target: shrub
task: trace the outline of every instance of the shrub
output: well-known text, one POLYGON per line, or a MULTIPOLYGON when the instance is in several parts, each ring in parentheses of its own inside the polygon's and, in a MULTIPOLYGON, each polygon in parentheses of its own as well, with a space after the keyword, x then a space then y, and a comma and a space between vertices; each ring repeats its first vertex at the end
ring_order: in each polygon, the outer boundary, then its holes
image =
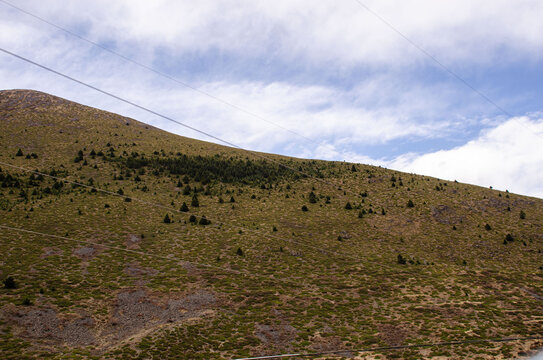
POLYGON ((25 297, 22 302, 22 305, 27 306, 33 305, 32 304, 32 302, 30 298, 26 297, 25 297))
POLYGON ((244 254, 241 248, 238 247, 237 251, 236 252, 237 255, 239 256, 243 256, 244 254))
POLYGON ((188 185, 186 185, 183 190, 183 195, 190 195, 191 191, 191 187, 188 185))
POLYGON ((272 232, 273 230, 273 232, 277 232, 278 230, 276 226, 273 226, 272 232))
POLYGON ((194 194, 192 198, 191 205, 193 207, 199 207, 199 202, 198 198, 196 194, 194 194))
POLYGON ((506 243, 507 242, 511 242, 514 241, 514 240, 513 236, 509 233, 508 233, 505 238, 506 243))
POLYGON ((16 288, 16 284, 14 279, 12 276, 8 276, 4 281, 3 279, 4 287, 7 289, 14 289, 16 288))
POLYGON ((308 210, 307 206, 305 205, 303 205, 301 209, 302 211, 307 212, 308 210))
POLYGON ((191 215, 189 218, 189 222, 194 223, 196 223, 197 219, 195 215, 191 215))
POLYGON ((200 225, 208 225, 212 222, 209 220, 204 216, 203 215, 199 222, 200 225))
POLYGON ((230 203, 234 203, 235 202, 235 198, 232 196, 231 195, 230 202, 230 203))
POLYGON ((186 203, 184 201, 180 209, 181 212, 188 212, 189 210, 189 209, 186 203))
POLYGON ((487 223, 485 226, 485 230, 490 231, 492 229, 490 225, 487 223))
POLYGON ((407 261, 406 260, 401 254, 398 254, 397 259, 398 264, 405 265, 407 261))
POLYGON ((414 204, 412 200, 410 199, 407 203, 407 207, 409 208, 413 208, 414 206, 414 204))
POLYGON ((163 220, 163 222, 167 224, 171 223, 171 220, 168 214, 166 214, 163 220))
POLYGON ((224 199, 221 197, 219 197, 218 201, 221 205, 222 204, 224 203, 224 199))
POLYGON ((351 206, 350 202, 347 202, 345 206, 346 211, 347 210, 351 210, 352 208, 352 204, 351 206))
POLYGON ((521 210, 519 215, 520 217, 520 219, 525 219, 526 217, 526 215, 524 211, 522 210, 521 210))
POLYGON ((313 191, 312 190, 309 194, 309 202, 312 203, 316 203, 317 201, 317 197, 313 191))
POLYGON ((18 153, 17 151, 16 156, 23 156, 23 153, 21 149, 19 147, 18 153))
POLYGON ((364 213, 363 213, 362 209, 360 212, 359 210, 358 217, 359 218, 363 218, 364 213))

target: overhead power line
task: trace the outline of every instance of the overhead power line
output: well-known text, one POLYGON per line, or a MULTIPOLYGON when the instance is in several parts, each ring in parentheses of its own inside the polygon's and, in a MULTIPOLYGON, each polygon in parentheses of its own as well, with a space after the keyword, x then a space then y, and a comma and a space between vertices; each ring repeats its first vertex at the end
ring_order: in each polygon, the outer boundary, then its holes
MULTIPOLYGON (((82 187, 106 194, 124 199, 129 199, 143 204, 149 206, 167 210, 184 215, 190 215, 201 216, 198 214, 190 212, 183 212, 175 208, 165 205, 145 200, 129 195, 122 194, 108 190, 103 189, 95 186, 86 184, 61 177, 52 175, 46 173, 7 163, 0 161, 0 165, 6 166, 37 175, 48 177, 53 179, 82 187)), ((307 244, 293 239, 280 237, 257 230, 228 223, 222 223, 223 225, 240 230, 261 234, 268 238, 275 239, 312 249, 319 252, 355 260, 359 260, 358 259, 347 254, 342 254, 307 244)), ((219 220, 206 216, 206 219, 218 222, 219 220)))
POLYGON ((463 84, 480 97, 493 106, 502 113, 513 120, 536 136, 543 140, 543 136, 533 130, 518 120, 509 112, 502 107, 484 93, 472 85, 466 80, 447 66, 436 57, 412 40, 386 19, 370 8, 360 0, 353 0, 359 5, 375 17, 412 46, 413 47, 430 59, 443 70, 463 84))
MULTIPOLYGON (((210 133, 184 123, 162 114, 112 93, 104 90, 56 70, 44 65, 31 60, 25 57, 0 47, 0 51, 33 65, 55 74, 69 80, 84 86, 108 96, 144 111, 189 129, 225 144, 231 147, 250 153, 254 156, 271 162, 319 182, 335 188, 340 188, 340 186, 336 184, 314 176, 303 171, 284 164, 284 163, 264 155, 262 153, 255 151, 246 149, 229 141, 223 139, 210 133)), ((343 190, 357 196, 359 195, 349 190, 343 190)))
POLYGON ((200 263, 192 261, 188 261, 174 256, 167 256, 120 247, 92 241, 76 239, 70 237, 44 233, 42 232, 9 226, 0 224, 0 228, 8 230, 58 239, 72 242, 106 248, 117 251, 127 252, 125 253, 135 254, 146 257, 150 257, 174 262, 191 264, 197 267, 209 268, 218 271, 240 275, 258 279, 265 279, 277 282, 289 284, 290 286, 303 287, 309 289, 314 289, 304 284, 283 278, 277 278, 272 276, 268 276, 256 273, 216 266, 204 263, 200 263))
POLYGON ((495 338, 491 339, 482 339, 464 340, 430 343, 393 346, 376 347, 374 348, 354 349, 336 350, 311 353, 297 353, 261 356, 253 357, 239 358, 231 359, 234 360, 250 360, 275 359, 295 357, 308 357, 313 358, 328 355, 339 355, 368 352, 388 351, 421 348, 444 346, 463 345, 483 343, 502 343, 518 341, 538 340, 542 340, 543 336, 539 335, 524 337, 495 338))
POLYGON ((154 68, 140 62, 78 34, 50 21, 27 10, 21 8, 5 0, 0 0, 0 2, 51 26, 68 34, 103 50, 126 61, 136 65, 155 74, 172 81, 189 89, 223 104, 237 111, 275 126, 290 133, 306 140, 319 146, 326 146, 335 151, 337 150, 330 145, 325 143, 319 142, 311 138, 290 129, 255 113, 231 102, 223 99, 209 92, 203 90, 154 68))

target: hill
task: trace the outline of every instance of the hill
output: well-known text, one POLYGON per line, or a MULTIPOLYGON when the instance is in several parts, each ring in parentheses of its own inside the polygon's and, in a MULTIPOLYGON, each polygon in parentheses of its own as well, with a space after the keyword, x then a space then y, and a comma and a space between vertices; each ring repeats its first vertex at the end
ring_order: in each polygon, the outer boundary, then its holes
POLYGON ((2 358, 38 358, 213 359, 297 352, 316 352, 462 340, 476 341, 466 344, 338 354, 343 357, 374 358, 516 358, 543 344, 541 339, 494 343, 477 340, 510 337, 543 336, 543 200, 490 189, 359 164, 298 159, 253 153, 177 136, 131 119, 34 91, 12 90, 0 92, 0 276, 5 285, 0 291, 0 354, 2 358))

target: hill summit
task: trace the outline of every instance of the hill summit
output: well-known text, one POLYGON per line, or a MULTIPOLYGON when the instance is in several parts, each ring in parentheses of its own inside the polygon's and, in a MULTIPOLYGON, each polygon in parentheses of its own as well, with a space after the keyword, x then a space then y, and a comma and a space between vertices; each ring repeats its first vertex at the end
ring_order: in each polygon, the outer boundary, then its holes
POLYGON ((222 359, 297 352, 316 353, 311 358, 327 358, 322 352, 465 340, 465 344, 367 352, 345 351, 339 356, 363 358, 518 358, 543 345, 543 255, 543 200, 444 180, 360 164, 300 159, 253 153, 175 135, 137 121, 33 90, 0 91, 0 278, 4 281, 0 294, 0 357, 23 358, 222 359), (540 338, 496 343, 481 340, 531 336, 540 338))

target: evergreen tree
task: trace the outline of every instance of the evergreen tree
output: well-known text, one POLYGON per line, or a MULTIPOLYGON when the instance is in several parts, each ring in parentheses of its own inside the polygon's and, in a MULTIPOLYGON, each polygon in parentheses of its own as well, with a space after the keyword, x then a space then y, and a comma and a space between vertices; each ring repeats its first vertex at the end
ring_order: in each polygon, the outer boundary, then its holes
POLYGON ((198 198, 196 194, 194 194, 192 198, 191 205, 193 207, 199 207, 199 202, 198 198))
POLYGON ((163 220, 163 222, 167 224, 171 223, 171 220, 168 214, 167 213, 163 220))
POLYGON ((16 284, 14 278, 10 276, 8 276, 4 281, 3 279, 4 287, 7 289, 14 289, 16 288, 16 284))
POLYGON ((317 201, 317 197, 313 191, 311 191, 309 195, 309 202, 312 203, 316 203, 317 201))
POLYGON ((407 203, 407 207, 409 208, 413 208, 414 206, 414 204, 412 200, 410 199, 407 203))
POLYGON ((308 209, 306 205, 303 205, 301 209, 301 210, 305 212, 309 210, 308 209))
POLYGON ((234 197, 232 196, 231 195, 230 202, 230 203, 234 203, 235 201, 234 197))
POLYGON ((398 264, 405 265, 406 263, 406 259, 404 258, 403 257, 400 253, 397 257, 397 260, 398 264))
POLYGON ((347 202, 345 206, 345 209, 350 210, 352 209, 352 204, 351 206, 350 202, 347 202))
POLYGON ((205 225, 203 226, 210 224, 211 222, 210 220, 206 220, 208 219, 204 216, 203 215, 199 222, 200 225, 205 225))
POLYGON ((191 188, 189 185, 186 185, 183 190, 183 195, 190 195, 192 189, 191 188))
POLYGON ((189 222, 194 223, 196 223, 197 219, 195 215, 191 215, 189 218, 189 222))
POLYGON ((238 247, 237 251, 236 252, 237 255, 239 256, 243 256, 244 254, 241 248, 238 247))
POLYGON ((18 153, 17 151, 16 156, 23 156, 23 153, 21 149, 19 147, 18 153))
POLYGON ((186 203, 184 201, 180 209, 181 212, 188 212, 189 210, 189 209, 186 203))

